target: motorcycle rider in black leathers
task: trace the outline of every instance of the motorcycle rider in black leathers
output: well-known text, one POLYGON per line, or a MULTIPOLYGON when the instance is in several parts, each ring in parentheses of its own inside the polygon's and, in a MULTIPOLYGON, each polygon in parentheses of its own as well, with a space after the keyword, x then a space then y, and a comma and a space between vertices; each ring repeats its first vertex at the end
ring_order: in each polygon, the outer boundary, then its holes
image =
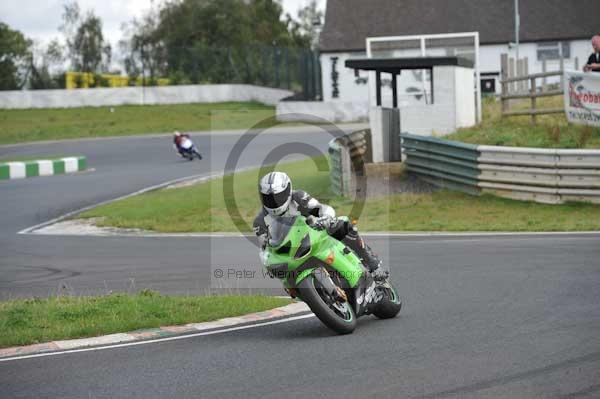
POLYGON ((355 226, 346 220, 336 218, 334 208, 321 203, 304 191, 298 190, 292 190, 292 184, 287 174, 280 172, 271 172, 263 177, 259 184, 259 189, 262 203, 262 207, 255 219, 253 224, 254 232, 258 236, 260 245, 263 249, 267 240, 268 226, 272 217, 283 216, 294 216, 300 214, 312 222, 313 227, 326 229, 329 235, 344 243, 357 254, 376 280, 382 280, 388 277, 389 272, 383 268, 382 263, 360 236, 355 226))

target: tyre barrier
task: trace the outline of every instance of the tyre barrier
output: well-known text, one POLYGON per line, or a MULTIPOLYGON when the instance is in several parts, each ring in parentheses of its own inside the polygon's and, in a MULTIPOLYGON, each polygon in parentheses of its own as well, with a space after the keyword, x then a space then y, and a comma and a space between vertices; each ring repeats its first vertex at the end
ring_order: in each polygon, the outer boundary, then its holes
POLYGON ((337 138, 330 141, 329 145, 330 175, 331 188, 335 195, 342 196, 352 196, 356 190, 356 175, 362 175, 363 171, 356 168, 363 169, 364 162, 368 162, 371 158, 370 150, 370 129, 364 129, 337 138))

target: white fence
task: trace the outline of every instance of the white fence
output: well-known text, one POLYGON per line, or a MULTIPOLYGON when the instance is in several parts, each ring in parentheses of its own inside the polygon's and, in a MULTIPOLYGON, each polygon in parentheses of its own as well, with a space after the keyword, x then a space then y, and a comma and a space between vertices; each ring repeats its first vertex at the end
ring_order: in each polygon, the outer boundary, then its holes
POLYGON ((368 101, 360 102, 317 102, 319 101, 309 102, 283 101, 277 104, 277 120, 284 122, 307 121, 317 121, 326 120, 333 123, 338 122, 361 122, 369 120, 369 105, 368 101))
POLYGON ((289 91, 242 84, 223 84, 221 85, 194 85, 147 87, 105 88, 62 90, 4 91, 0 91, 0 109, 53 108, 90 107, 104 106, 165 104, 192 103, 211 103, 235 101, 243 102, 255 101, 270 105, 276 105, 280 100, 293 94, 289 91))

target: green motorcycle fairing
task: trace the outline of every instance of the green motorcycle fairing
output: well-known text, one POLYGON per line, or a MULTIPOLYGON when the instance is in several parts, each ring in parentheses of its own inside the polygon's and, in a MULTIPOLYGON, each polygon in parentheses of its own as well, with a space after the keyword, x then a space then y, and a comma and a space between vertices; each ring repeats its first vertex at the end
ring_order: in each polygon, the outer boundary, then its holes
POLYGON ((269 226, 269 239, 263 254, 263 264, 271 276, 281 279, 286 288, 295 288, 300 282, 313 273, 316 269, 326 265, 333 269, 339 276, 345 280, 350 288, 357 288, 361 278, 366 271, 356 254, 339 241, 332 237, 324 230, 317 230, 309 226, 304 216, 299 215, 290 217, 273 217, 272 221, 269 226))

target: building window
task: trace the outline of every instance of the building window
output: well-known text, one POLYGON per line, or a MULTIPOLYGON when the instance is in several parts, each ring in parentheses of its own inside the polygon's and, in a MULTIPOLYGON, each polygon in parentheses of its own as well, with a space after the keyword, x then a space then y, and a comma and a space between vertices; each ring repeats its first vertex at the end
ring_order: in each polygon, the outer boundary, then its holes
POLYGON ((496 91, 496 79, 494 78, 490 78, 486 77, 481 79, 481 89, 482 93, 495 93, 496 91))
POLYGON ((561 49, 562 51, 562 57, 566 59, 570 58, 570 42, 547 42, 543 43, 538 43, 537 48, 537 57, 539 61, 548 60, 559 60, 561 57, 561 49))

